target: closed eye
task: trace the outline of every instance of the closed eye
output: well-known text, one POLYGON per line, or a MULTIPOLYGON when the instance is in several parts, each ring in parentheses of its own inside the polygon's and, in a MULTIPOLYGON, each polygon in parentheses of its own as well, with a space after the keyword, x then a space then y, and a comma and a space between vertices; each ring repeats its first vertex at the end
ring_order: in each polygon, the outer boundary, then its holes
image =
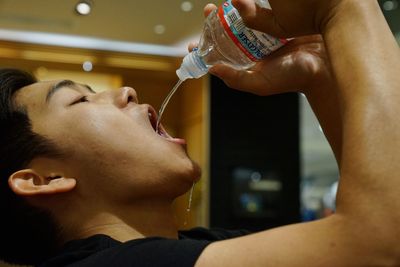
POLYGON ((70 104, 71 105, 80 104, 78 103, 88 102, 88 98, 87 96, 83 96, 81 97, 75 101, 70 104))

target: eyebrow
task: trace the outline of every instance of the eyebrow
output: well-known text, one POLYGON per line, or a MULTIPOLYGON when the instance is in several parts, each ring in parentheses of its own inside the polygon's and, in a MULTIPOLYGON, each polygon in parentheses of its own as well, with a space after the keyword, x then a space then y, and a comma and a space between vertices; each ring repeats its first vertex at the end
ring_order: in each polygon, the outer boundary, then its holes
POLYGON ((48 103, 53 95, 58 91, 63 88, 66 87, 76 87, 80 85, 86 88, 89 92, 94 93, 96 92, 89 86, 88 85, 75 83, 74 81, 68 80, 62 80, 51 87, 46 96, 46 103, 48 103))

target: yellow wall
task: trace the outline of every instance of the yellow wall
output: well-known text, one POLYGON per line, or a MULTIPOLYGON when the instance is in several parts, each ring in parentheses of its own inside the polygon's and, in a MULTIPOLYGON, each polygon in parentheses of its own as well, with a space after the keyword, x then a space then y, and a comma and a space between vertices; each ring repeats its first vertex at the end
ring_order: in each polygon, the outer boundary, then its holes
POLYGON ((94 91, 99 92, 104 91, 111 88, 117 88, 122 86, 122 77, 116 74, 96 73, 90 72, 76 71, 60 70, 48 69, 44 67, 41 67, 36 69, 34 73, 37 78, 42 81, 47 80, 54 80, 69 79, 75 82, 89 85, 94 91))

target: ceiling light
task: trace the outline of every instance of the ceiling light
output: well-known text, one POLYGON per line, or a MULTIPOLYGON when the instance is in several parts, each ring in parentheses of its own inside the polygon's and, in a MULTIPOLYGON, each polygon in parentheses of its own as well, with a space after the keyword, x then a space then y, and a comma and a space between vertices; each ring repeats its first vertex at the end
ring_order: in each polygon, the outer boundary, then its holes
POLYGON ((93 65, 91 61, 85 61, 82 66, 84 71, 88 72, 92 71, 93 67, 93 65))
POLYGON ((386 11, 391 11, 397 9, 398 5, 398 4, 397 0, 388 0, 383 3, 383 9, 386 11))
POLYGON ((154 31, 155 33, 160 35, 165 33, 166 29, 166 27, 164 25, 160 24, 158 26, 157 24, 154 28, 154 31))
POLYGON ((190 12, 193 8, 193 4, 192 3, 188 1, 184 1, 183 3, 182 1, 181 7, 182 11, 186 12, 190 12))
POLYGON ((76 12, 81 15, 87 15, 91 12, 92 6, 92 2, 88 0, 82 0, 78 2, 75 8, 76 12))

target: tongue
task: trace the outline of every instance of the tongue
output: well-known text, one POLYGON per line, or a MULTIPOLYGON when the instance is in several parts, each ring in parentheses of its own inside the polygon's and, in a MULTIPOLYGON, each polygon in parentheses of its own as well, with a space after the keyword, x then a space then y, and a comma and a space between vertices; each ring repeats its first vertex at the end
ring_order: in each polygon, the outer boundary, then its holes
POLYGON ((176 143, 182 145, 186 145, 186 140, 184 139, 178 138, 174 138, 170 136, 161 124, 159 126, 158 133, 160 136, 171 142, 176 143))

